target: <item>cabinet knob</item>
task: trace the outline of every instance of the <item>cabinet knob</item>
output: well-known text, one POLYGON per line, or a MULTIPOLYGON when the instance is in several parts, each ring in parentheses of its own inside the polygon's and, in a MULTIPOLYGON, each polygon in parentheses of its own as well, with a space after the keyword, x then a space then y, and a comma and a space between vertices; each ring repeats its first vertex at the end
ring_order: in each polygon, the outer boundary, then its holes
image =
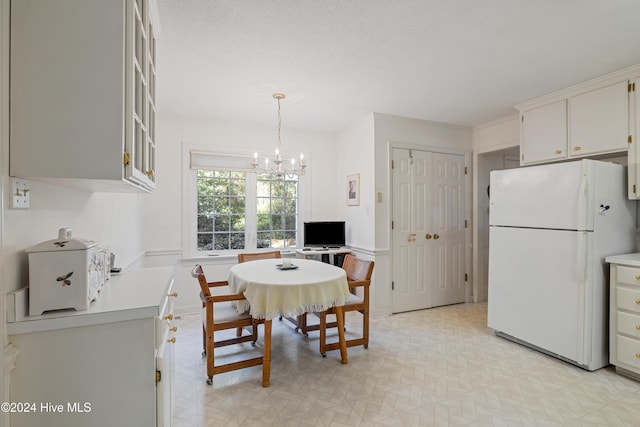
MULTIPOLYGON (((178 330, 177 326, 175 326, 169 329, 169 330, 175 333, 176 331, 177 333, 177 328, 178 330)), ((640 326, 639 324, 639 328, 640 330, 640 326)))
POLYGON ((173 344, 176 342, 176 338, 174 337, 171 338, 166 341, 173 344))
POLYGON ((562 150, 555 150, 555 154, 557 155, 562 154, 562 150))
POLYGON ((167 295, 170 297, 178 297, 178 293, 177 292, 174 292, 167 295))
POLYGON ((153 170, 149 170, 144 173, 151 179, 155 178, 154 177, 154 172, 153 170))
POLYGON ((173 320, 173 315, 171 314, 169 314, 165 316, 164 319, 171 321, 173 320))
POLYGON ((636 353, 636 358, 640 359, 640 353, 636 353))
POLYGON ((636 302, 637 305, 640 305, 640 299, 637 299, 636 302))
POLYGON ((636 328, 639 332, 640 331, 640 324, 636 326, 636 328))
POLYGON ((635 278, 636 280, 640 280, 640 275, 636 275, 635 278))
POLYGON ((581 146, 574 146, 573 149, 575 151, 579 151, 581 150, 581 146))

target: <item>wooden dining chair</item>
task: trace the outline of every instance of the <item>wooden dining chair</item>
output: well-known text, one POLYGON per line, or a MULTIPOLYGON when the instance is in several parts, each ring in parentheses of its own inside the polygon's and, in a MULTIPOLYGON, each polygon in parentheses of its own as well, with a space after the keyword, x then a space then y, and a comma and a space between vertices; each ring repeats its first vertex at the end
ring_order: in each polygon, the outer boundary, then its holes
MULTIPOLYGON (((367 261, 359 259, 353 255, 347 253, 342 267, 346 273, 350 293, 343 308, 343 317, 346 312, 357 311, 363 315, 362 337, 351 339, 346 339, 346 343, 347 347, 363 345, 365 349, 368 348, 369 338, 369 291, 374 265, 374 261, 367 261), (358 295, 356 291, 359 287, 363 289, 362 296, 358 295)), ((327 314, 335 314, 335 308, 330 309, 319 313, 320 319, 319 329, 320 331, 320 352, 324 358, 327 351, 339 349, 339 343, 326 343, 326 331, 330 328, 337 327, 337 322, 327 323, 327 314)))
POLYGON ((263 377, 262 384, 265 388, 269 385, 271 352, 270 341, 265 338, 271 335, 271 321, 267 322, 252 318, 249 313, 238 313, 232 302, 246 300, 243 294, 211 294, 211 288, 228 287, 228 281, 208 282, 206 278, 201 265, 196 265, 190 274, 198 280, 201 290, 200 295, 203 305, 204 314, 203 319, 203 355, 207 360, 207 384, 211 386, 214 375, 263 364, 263 377), (265 344, 262 356, 215 366, 214 348, 249 342, 254 346, 258 336, 258 323, 264 323, 265 344), (238 330, 236 337, 215 341, 215 332, 232 329, 238 330), (251 331, 250 335, 242 335, 243 327, 249 327, 251 331))
POLYGON ((281 258, 281 253, 278 249, 274 251, 263 252, 251 253, 238 253, 238 261, 239 263, 257 260, 262 259, 270 259, 277 258, 277 259, 281 258))

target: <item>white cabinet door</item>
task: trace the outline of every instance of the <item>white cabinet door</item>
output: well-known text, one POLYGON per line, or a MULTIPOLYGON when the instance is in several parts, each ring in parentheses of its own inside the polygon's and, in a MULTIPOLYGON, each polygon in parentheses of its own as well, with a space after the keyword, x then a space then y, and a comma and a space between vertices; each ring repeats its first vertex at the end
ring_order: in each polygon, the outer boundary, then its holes
POLYGON ((522 164, 532 164, 552 160, 559 160, 567 157, 567 108, 566 100, 562 100, 557 102, 530 110, 522 112, 521 135, 521 154, 522 164))
POLYGON ((578 156, 628 150, 629 123, 628 106, 628 80, 620 82, 595 90, 569 98, 569 156, 578 156))
POLYGON ((169 334, 167 329, 167 334, 165 334, 163 343, 161 341, 156 360, 156 369, 158 377, 156 377, 156 427, 170 427, 172 420, 172 386, 174 373, 172 368, 173 362, 173 346, 169 339, 169 334))
POLYGON ((152 191, 155 187, 155 34, 149 14, 155 0, 123 0, 119 1, 87 0, 64 1, 32 0, 11 3, 10 90, 11 99, 9 167, 10 175, 43 180, 93 191, 152 191))

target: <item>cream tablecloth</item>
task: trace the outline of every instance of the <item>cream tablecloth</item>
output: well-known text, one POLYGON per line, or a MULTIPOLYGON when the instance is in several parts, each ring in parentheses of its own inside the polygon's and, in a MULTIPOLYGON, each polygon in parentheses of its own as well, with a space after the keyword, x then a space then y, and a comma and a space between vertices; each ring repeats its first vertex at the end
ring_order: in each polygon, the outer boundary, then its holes
MULTIPOLYGON (((321 262, 311 260, 297 259, 292 260, 292 265, 298 266, 298 269, 284 270, 278 270, 277 265, 282 263, 282 259, 265 259, 242 263, 233 266, 230 271, 228 281, 232 292, 244 294, 250 307, 249 311, 253 317, 270 320, 282 316, 295 316, 308 312, 314 312, 323 311, 331 307, 344 305, 349 294, 349 290, 345 271, 341 268, 321 262)), ((247 311, 246 304, 237 306, 239 311, 247 311)))

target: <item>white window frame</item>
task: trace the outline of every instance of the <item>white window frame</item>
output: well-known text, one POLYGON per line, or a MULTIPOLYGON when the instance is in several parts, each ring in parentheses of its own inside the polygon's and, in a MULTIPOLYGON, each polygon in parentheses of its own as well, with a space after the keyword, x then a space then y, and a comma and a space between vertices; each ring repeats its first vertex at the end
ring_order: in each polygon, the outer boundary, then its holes
MULTIPOLYGON (((213 151, 209 148, 199 148, 183 142, 182 147, 182 234, 183 258, 196 258, 213 256, 222 257, 228 256, 236 257, 239 252, 257 251, 274 249, 256 249, 257 237, 256 233, 250 233, 245 237, 246 246, 243 250, 198 251, 197 246, 197 169, 191 167, 192 154, 198 155, 200 160, 205 162, 210 161, 209 168, 247 172, 246 179, 246 198, 256 200, 256 184, 257 175, 251 166, 253 153, 234 151, 213 151)), ((298 208, 297 229, 298 247, 302 247, 303 227, 305 212, 309 212, 310 202, 310 175, 304 175, 299 178, 298 185, 298 208)), ((257 221, 257 206, 253 203, 248 203, 245 214, 247 223, 257 221)), ((286 248, 282 252, 289 252, 293 249, 286 248)))

